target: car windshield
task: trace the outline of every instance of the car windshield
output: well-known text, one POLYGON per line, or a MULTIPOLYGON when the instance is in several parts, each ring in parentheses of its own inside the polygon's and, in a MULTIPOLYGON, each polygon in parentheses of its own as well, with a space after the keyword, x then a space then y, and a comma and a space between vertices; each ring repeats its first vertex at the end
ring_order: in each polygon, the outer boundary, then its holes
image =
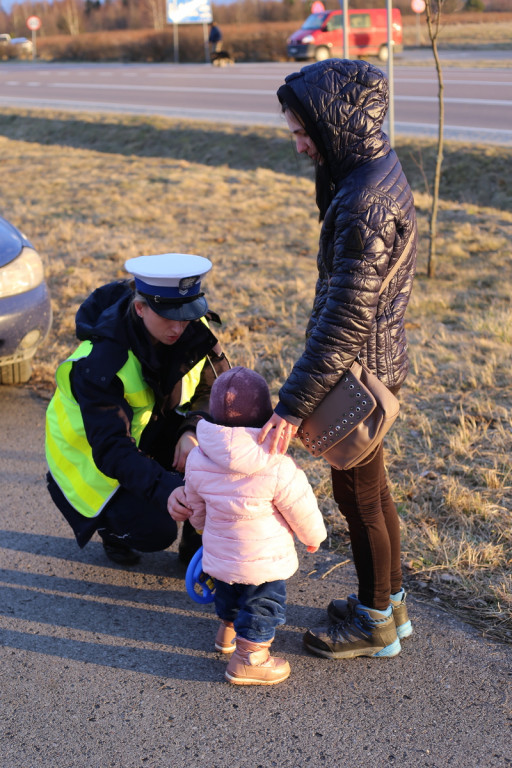
POLYGON ((325 20, 329 13, 317 13, 315 14, 311 14, 305 21, 302 26, 302 29, 311 30, 315 30, 321 28, 325 20))

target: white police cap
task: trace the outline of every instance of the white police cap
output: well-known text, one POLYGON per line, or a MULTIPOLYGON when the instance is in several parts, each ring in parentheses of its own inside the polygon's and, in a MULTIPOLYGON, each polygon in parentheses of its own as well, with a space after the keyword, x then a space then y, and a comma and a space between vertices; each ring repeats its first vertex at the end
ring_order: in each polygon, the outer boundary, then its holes
POLYGON ((136 290, 144 296, 152 310, 164 318, 176 320, 193 320, 202 317, 208 310, 207 302, 201 290, 201 279, 212 269, 212 263, 207 259, 198 255, 177 253, 141 256, 125 261, 125 269, 134 276, 136 290))

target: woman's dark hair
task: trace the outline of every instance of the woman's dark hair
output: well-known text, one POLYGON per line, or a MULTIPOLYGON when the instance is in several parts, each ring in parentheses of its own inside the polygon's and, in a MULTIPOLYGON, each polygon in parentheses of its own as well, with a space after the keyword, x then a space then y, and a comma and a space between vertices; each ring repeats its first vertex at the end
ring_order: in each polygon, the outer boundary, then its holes
POLYGON ((303 127, 308 135, 313 140, 318 151, 324 160, 322 163, 315 161, 315 180, 316 202, 319 209, 319 221, 323 221, 325 215, 334 195, 334 186, 327 163, 325 159, 325 152, 323 148, 323 143, 319 137, 315 138, 317 132, 309 129, 302 115, 291 107, 284 96, 278 92, 278 94, 283 114, 287 111, 291 113, 303 127))

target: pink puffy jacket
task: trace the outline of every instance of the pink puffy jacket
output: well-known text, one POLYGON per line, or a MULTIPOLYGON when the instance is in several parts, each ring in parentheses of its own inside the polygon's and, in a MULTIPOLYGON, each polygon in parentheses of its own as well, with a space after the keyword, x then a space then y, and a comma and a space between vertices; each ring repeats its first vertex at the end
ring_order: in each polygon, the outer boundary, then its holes
POLYGON ((190 521, 195 528, 203 531, 203 568, 209 575, 225 582, 257 585, 266 582, 289 578, 298 569, 298 560, 294 544, 293 533, 306 545, 318 547, 327 535, 323 519, 312 489, 303 471, 298 468, 291 457, 279 454, 271 455, 265 445, 258 445, 257 439, 260 429, 240 427, 224 427, 201 420, 197 427, 198 446, 192 450, 187 459, 185 477, 185 488, 188 506, 193 510, 190 521))

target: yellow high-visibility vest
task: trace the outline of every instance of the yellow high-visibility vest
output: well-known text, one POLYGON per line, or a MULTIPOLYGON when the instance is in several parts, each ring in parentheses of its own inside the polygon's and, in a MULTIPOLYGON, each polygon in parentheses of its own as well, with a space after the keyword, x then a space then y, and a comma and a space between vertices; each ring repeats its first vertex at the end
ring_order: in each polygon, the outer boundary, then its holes
MULTIPOLYGON (((71 390, 70 373, 74 362, 89 355, 92 349, 92 342, 84 340, 69 358, 58 367, 56 374, 57 389, 48 407, 46 415, 46 456, 50 472, 70 504, 80 513, 87 517, 96 517, 119 487, 119 482, 101 472, 93 460, 92 449, 87 439, 80 408, 71 390)), ((131 434, 138 447, 143 430, 150 420, 155 402, 154 393, 143 378, 141 364, 130 349, 127 361, 117 374, 124 387, 124 397, 133 411, 131 434)), ((180 412, 186 411, 185 405, 190 402, 199 383, 206 357, 191 369, 182 379, 182 391, 179 407, 180 412)))

